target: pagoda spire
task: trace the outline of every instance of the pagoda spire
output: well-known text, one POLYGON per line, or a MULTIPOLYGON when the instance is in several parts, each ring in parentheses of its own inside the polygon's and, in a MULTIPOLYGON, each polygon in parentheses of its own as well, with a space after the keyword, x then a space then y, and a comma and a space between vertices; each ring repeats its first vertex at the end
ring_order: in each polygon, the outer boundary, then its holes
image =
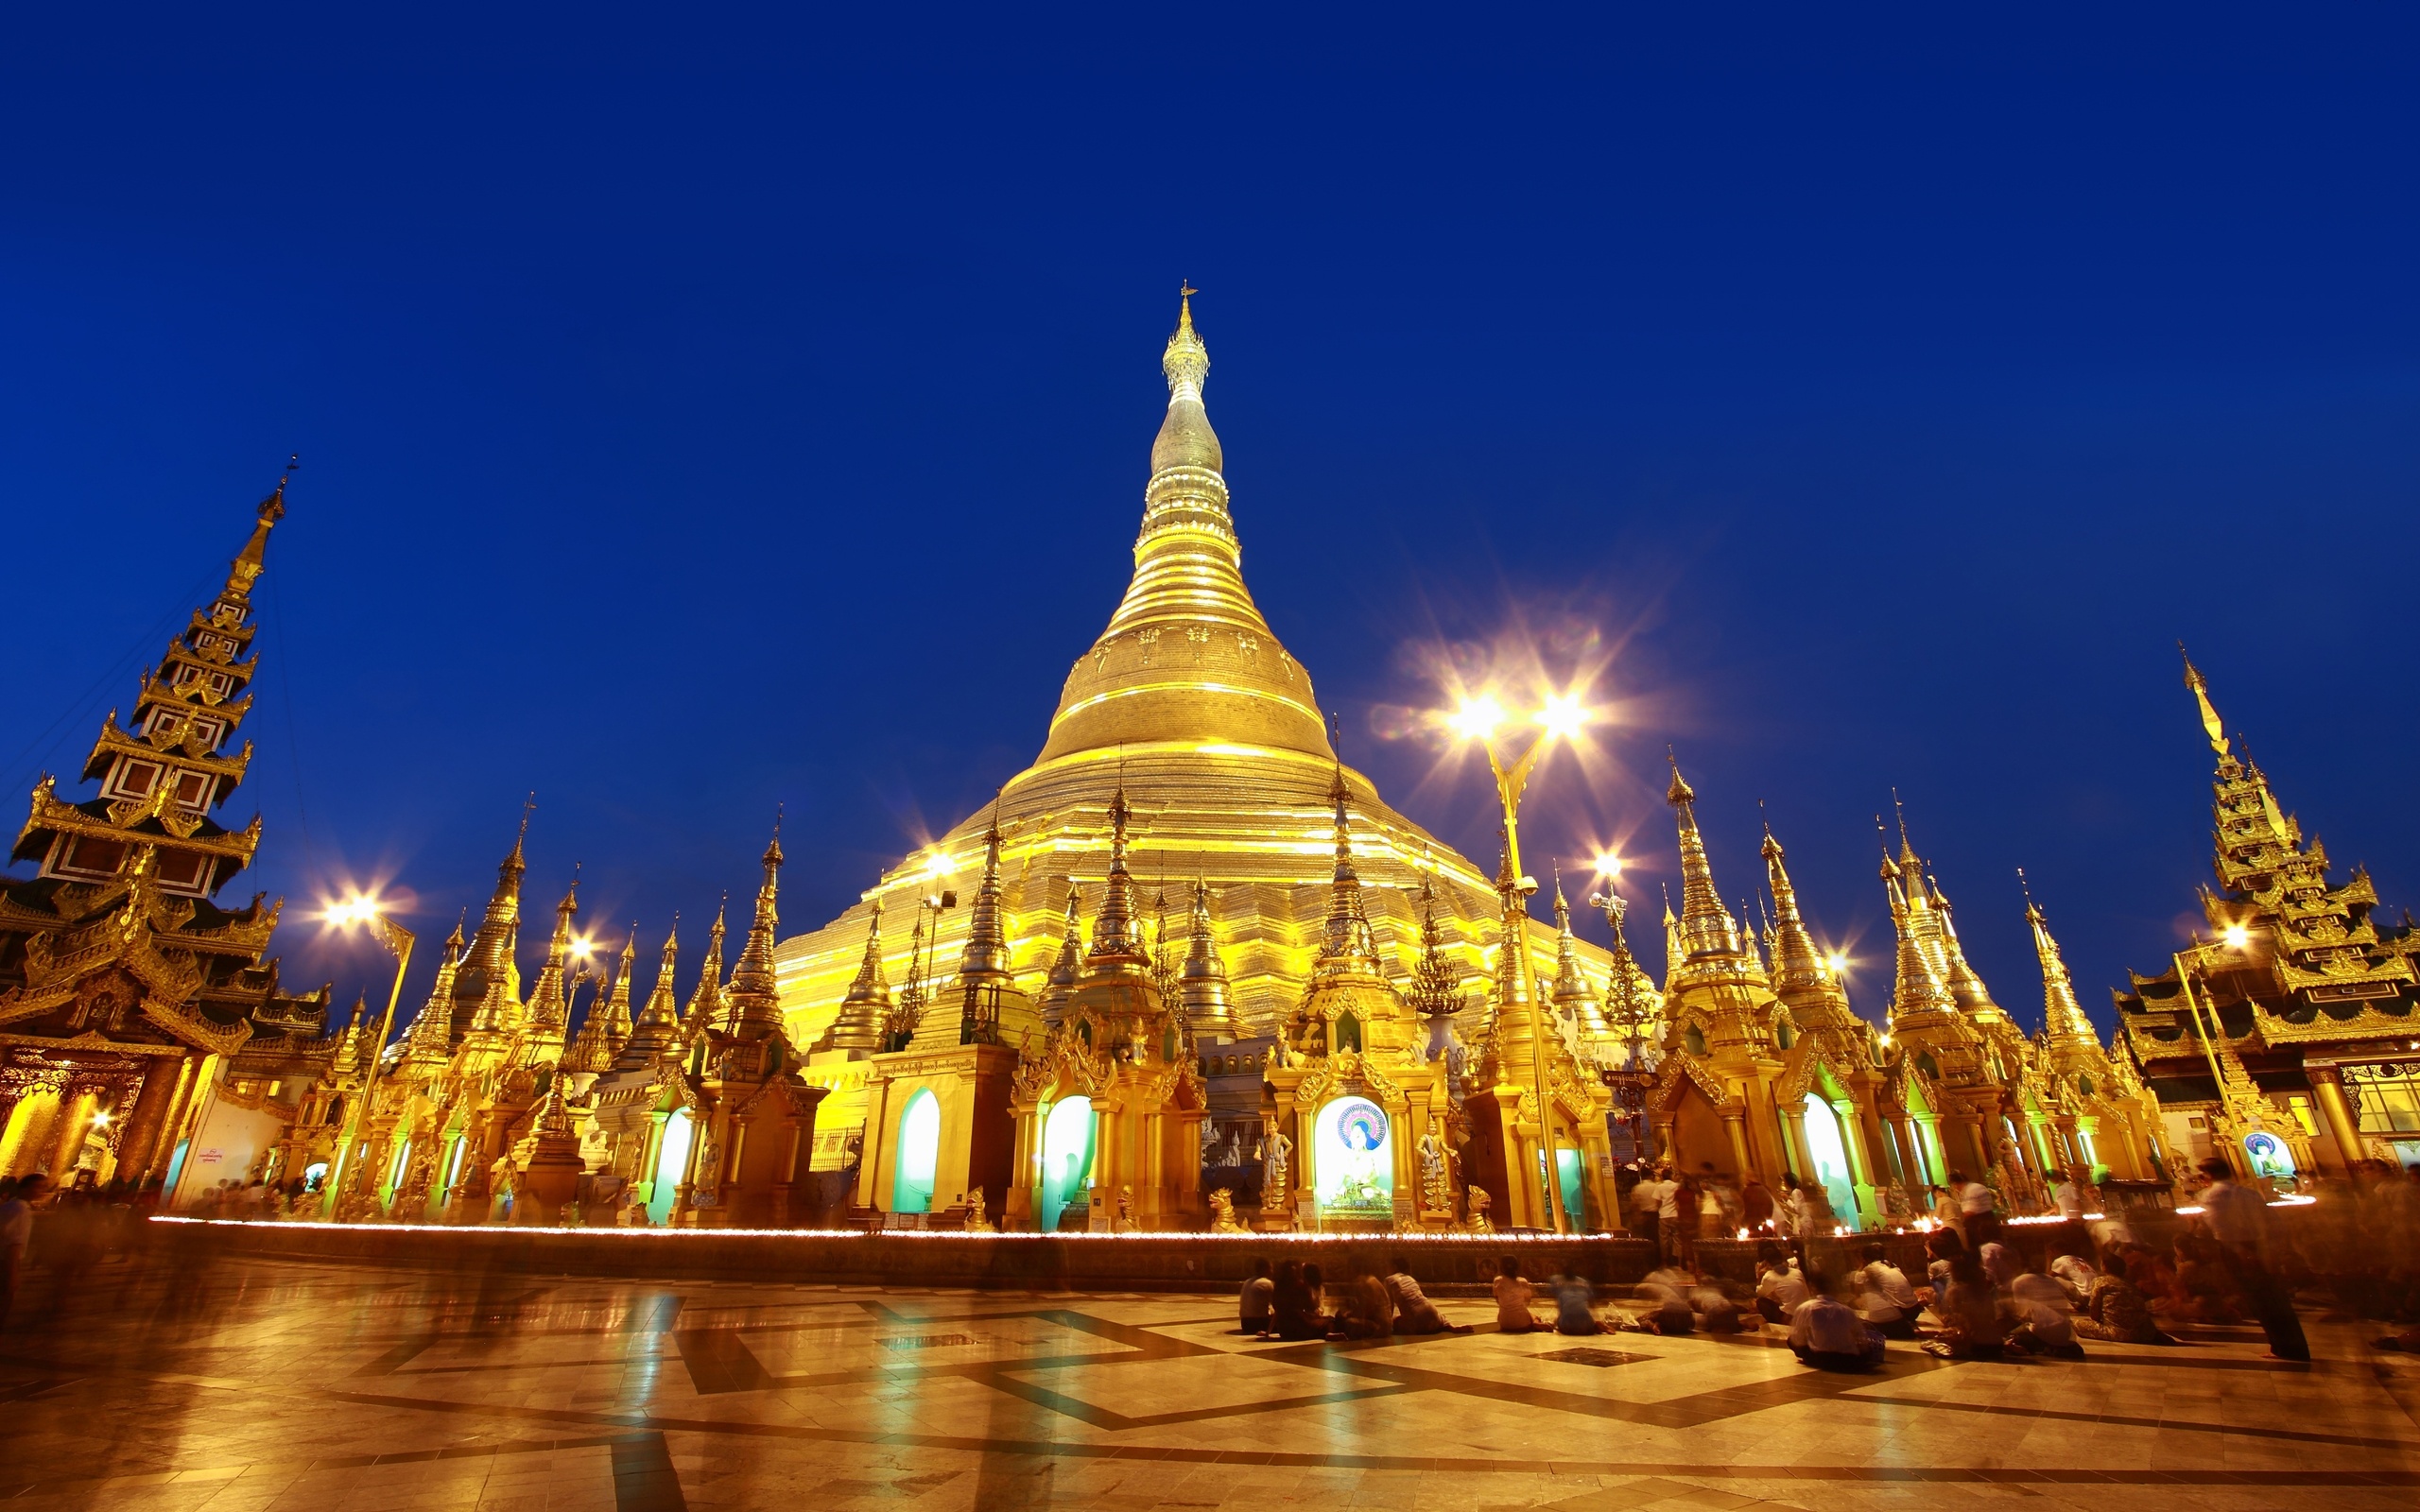
POLYGON ((1305 672, 1278 643, 1245 585, 1219 441, 1202 404, 1210 359, 1191 316, 1189 285, 1181 294, 1180 316, 1161 359, 1170 398, 1154 444, 1131 584, 1103 633, 1070 672, 1041 760, 1161 738, 1197 738, 1208 729, 1250 730, 1254 744, 1329 759, 1334 751, 1305 672))
POLYGON ((1888 1016, 1892 1032, 1904 1037, 1929 1028, 1961 1024, 1954 999, 1941 980, 1916 934, 1917 914, 1912 899, 1922 898, 1922 877, 1912 878, 1886 853, 1881 872, 1897 936, 1894 990, 1888 1016))
MULTIPOLYGON (((646 1005, 641 1009, 627 1040, 619 1046, 614 1060, 614 1070, 639 1070, 650 1064, 679 1039, 679 1018, 676 978, 678 949, 677 919, 662 948, 658 974, 646 1005)), ((635 945, 635 927, 631 944, 635 945)))
POLYGON ((615 967, 587 1011, 565 1063, 573 1070, 600 1074, 612 1067, 633 1031, 631 1004, 635 966, 636 928, 634 923, 615 967))
MULTIPOLYGON (((227 749, 252 705, 251 687, 259 668, 250 592, 262 572, 268 533, 284 514, 284 480, 258 507, 252 535, 232 563, 226 585, 210 602, 198 608, 138 685, 133 716, 123 729, 111 710, 81 768, 82 777, 100 779, 99 799, 79 803, 60 799, 55 776, 43 775, 34 789, 28 816, 9 859, 36 862, 43 878, 87 885, 138 878, 164 893, 190 899, 209 898, 253 861, 261 829, 257 816, 243 830, 228 830, 211 816, 233 796, 249 767, 251 745, 227 749)), ((216 956, 233 954, 222 941, 171 945, 216 956)))
POLYGON ((441 947, 437 980, 405 1037, 405 1062, 426 1072, 441 1066, 449 1058, 452 1046, 452 1021, 457 976, 465 947, 462 922, 460 919, 441 947))
POLYGON ((1559 859, 1553 867, 1554 905, 1557 932, 1557 971, 1550 997, 1560 1016, 1574 1022, 1584 1039, 1599 1040, 1608 1032, 1602 1005, 1582 968, 1577 952, 1576 938, 1570 923, 1570 906, 1561 884, 1559 859))
POLYGON ((1712 961, 1728 966, 1741 965, 1743 950, 1737 922, 1721 902, 1713 881, 1710 865, 1694 811, 1695 793, 1680 773, 1675 757, 1671 763, 1672 780, 1666 796, 1676 816, 1684 886, 1679 936, 1685 962, 1712 961))
POLYGON ((968 939, 958 970, 961 981, 992 980, 1010 975, 1010 953, 1002 920, 1002 892, 999 875, 1003 837, 998 826, 998 803, 995 798, 992 817, 984 835, 986 849, 983 874, 971 905, 968 939))
POLYGON ((1069 886, 1060 952, 1048 974, 1042 1003, 1042 1014, 1046 1025, 1056 1027, 1083 970, 1084 943, 1080 920, 1080 888, 1071 880, 1069 886))
POLYGON ((1855 1020, 1843 988, 1823 954, 1816 948, 1802 915, 1791 879, 1786 868, 1784 849, 1767 825, 1761 852, 1767 864, 1769 887, 1773 902, 1774 915, 1769 934, 1772 954, 1771 979, 1776 994, 1790 1009, 1799 1028, 1851 1027, 1855 1020))
POLYGON ((467 1013, 475 1012, 493 984, 500 985, 507 999, 517 1002, 521 993, 516 955, 521 887, 527 869, 525 848, 530 815, 534 808, 534 797, 525 804, 515 841, 498 868, 498 880, 457 980, 456 1017, 458 1024, 466 1024, 467 1013))
POLYGON ((1340 762, 1335 767, 1329 797, 1333 807, 1334 865, 1330 898, 1318 958, 1322 969, 1346 967, 1374 974, 1377 969, 1374 941, 1353 854, 1348 790, 1340 762))
POLYGON ((2232 757, 2230 743, 2223 731, 2221 720, 2209 696, 2206 679, 2195 665, 2180 641, 2178 646, 2184 664, 2186 685, 2194 696, 2203 726, 2214 754, 2223 762, 2232 757))
POLYGON ((778 874, 785 858, 779 841, 779 818, 762 861, 763 874, 749 936, 732 974, 724 1001, 728 1015, 727 1032, 742 1041, 754 1042, 783 1032, 772 956, 778 921, 778 874))
POLYGON ((686 1038, 693 1041, 716 1029, 720 1023, 722 1001, 722 948, 726 934, 727 897, 719 906, 710 931, 700 977, 685 1012, 686 1038))
POLYGON ((1214 1035, 1232 1040, 1239 1037, 1225 968, 1218 951, 1213 932, 1210 890, 1204 879, 1198 878, 1192 894, 1188 954, 1182 967, 1180 994, 1186 1022, 1196 1035, 1214 1035))
POLYGON ((878 898, 872 904, 861 965, 842 1002, 838 1016, 820 1042, 821 1049, 872 1053, 880 1047, 892 1007, 892 995, 884 971, 881 932, 882 905, 878 898))
POLYGON ((1123 960, 1141 965, 1148 959, 1135 923, 1132 884, 1127 862, 1130 813, 1122 780, 1115 791, 1109 813, 1112 827, 1110 862, 1101 904, 1095 918, 1092 941, 1086 959, 1094 964, 1123 960))
POLYGON ((579 883, 576 876, 557 908, 557 921, 548 945, 544 965, 526 1009, 525 1024, 533 1041, 529 1051, 535 1058, 556 1059, 562 1050, 569 1016, 567 966, 573 938, 573 920, 578 911, 577 891, 579 883))
MULTIPOLYGON (((2044 982, 2046 1040, 2052 1049, 2086 1049, 2097 1053, 2102 1050, 2099 1035, 2078 1001, 2060 948, 2048 930, 2046 917, 2026 890, 2026 917, 2032 931, 2044 982)), ((2021 887, 2024 876, 2020 868, 2019 874, 2021 887)))
POLYGON ((1419 896, 1422 907, 1421 954, 1414 965, 1408 1001, 1416 1011, 1431 1022, 1458 1015, 1467 1004, 1460 987, 1460 973, 1444 952, 1443 929, 1438 920, 1433 878, 1424 869, 1419 896))

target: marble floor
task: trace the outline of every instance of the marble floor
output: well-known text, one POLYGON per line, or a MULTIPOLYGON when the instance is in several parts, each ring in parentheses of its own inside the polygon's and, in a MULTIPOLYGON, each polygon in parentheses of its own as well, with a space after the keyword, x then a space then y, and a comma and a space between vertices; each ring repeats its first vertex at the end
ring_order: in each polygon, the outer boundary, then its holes
POLYGON ((2256 1332, 2205 1331, 2172 1349, 2094 1345, 2084 1363, 1947 1364, 1894 1344, 1886 1370, 1864 1378, 1817 1374, 1768 1341, 1499 1334, 1482 1301, 1443 1302, 1475 1333, 1351 1346, 1256 1343, 1235 1334, 1225 1297, 990 1293, 453 1275, 259 1261, 199 1268, 119 1261, 73 1284, 29 1276, 0 1344, 0 1495, 45 1506, 130 1507, 146 1512, 363 1512, 428 1506, 499 1512, 669 1512, 684 1508, 1382 1507, 1615 1509, 1963 1507, 2021 1502, 2047 1508, 2409 1508, 2420 1481, 2420 1363, 2371 1351, 2360 1324, 2309 1318, 2316 1361, 2305 1367, 2266 1361, 2256 1332))

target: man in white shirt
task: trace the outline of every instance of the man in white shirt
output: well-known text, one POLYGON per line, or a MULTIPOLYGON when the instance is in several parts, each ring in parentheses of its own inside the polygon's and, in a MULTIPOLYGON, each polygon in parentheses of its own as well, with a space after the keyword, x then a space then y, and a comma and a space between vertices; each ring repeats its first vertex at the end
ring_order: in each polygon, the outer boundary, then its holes
POLYGON ((1999 1239, 1999 1225, 1996 1211, 1996 1194, 1983 1182, 1969 1179, 1962 1171, 1953 1171, 1949 1187, 1958 1199, 1967 1247, 1979 1255, 1982 1245, 1999 1239))
POLYGON ((1866 1263, 1849 1279, 1859 1298, 1858 1310, 1862 1319, 1888 1337, 1915 1338, 1914 1321, 1923 1304, 1903 1271, 1888 1263, 1884 1246, 1871 1243, 1863 1247, 1862 1258, 1866 1263))
POLYGON ((1666 1185, 1657 1173, 1650 1170, 1635 1183, 1629 1196, 1634 1219, 1634 1232, 1656 1246, 1659 1257, 1663 1252, 1659 1215, 1666 1185))
POLYGON ((1859 1373, 1881 1362, 1886 1349, 1881 1335, 1864 1323, 1854 1311, 1829 1296, 1819 1272, 1814 1291, 1791 1313, 1789 1345, 1802 1364, 1821 1369, 1859 1373))
POLYGON ((1759 1261, 1755 1305, 1759 1314, 1769 1321, 1778 1323, 1789 1321, 1797 1309, 1811 1294, 1793 1259, 1774 1254, 1759 1261))
POLYGON ((1663 1251, 1667 1258, 1677 1259, 1682 1251, 1682 1240, 1680 1200, 1684 1191, 1681 1184, 1670 1177, 1668 1170, 1660 1181, 1658 1217, 1663 1251))
POLYGON ((2051 1194, 2059 1215, 2063 1222, 2079 1222, 2084 1217, 2085 1199, 2072 1171, 2066 1173, 2051 1194))

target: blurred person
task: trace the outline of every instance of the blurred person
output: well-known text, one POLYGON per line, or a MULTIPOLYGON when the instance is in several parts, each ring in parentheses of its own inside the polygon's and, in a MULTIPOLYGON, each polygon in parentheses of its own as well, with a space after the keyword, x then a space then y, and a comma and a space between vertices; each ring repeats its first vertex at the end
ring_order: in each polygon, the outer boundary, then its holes
POLYGON ((1850 1277, 1851 1286, 1858 1299, 1857 1305, 1861 1317, 1887 1338, 1914 1339, 1915 1319, 1923 1305, 1915 1290, 1900 1268, 1889 1263, 1885 1246, 1876 1243, 1863 1246, 1860 1258, 1865 1263, 1850 1277))
POLYGON ((1493 1290, 1497 1308, 1497 1324, 1500 1333, 1525 1333, 1535 1331, 1539 1324, 1530 1308, 1535 1295, 1535 1285, 1520 1276, 1518 1262, 1514 1256, 1508 1254, 1500 1258, 1499 1273, 1493 1282, 1493 1290))
POLYGON ((2272 1270, 2266 1253, 2267 1206, 2257 1192, 2234 1181, 2232 1170, 2222 1159, 2211 1158, 2201 1168, 2212 1180, 2202 1195, 2202 1221, 2212 1241, 2230 1257, 2250 1307, 2264 1331, 2273 1358, 2301 1362, 2310 1359, 2308 1346, 2286 1283, 2272 1270))
POLYGON ((1846 1372, 1864 1372, 1880 1364, 1886 1351, 1882 1333, 1867 1325, 1855 1311, 1832 1297, 1829 1278, 1818 1267, 1806 1278, 1804 1288, 1808 1296, 1794 1309, 1789 1321, 1789 1346, 1801 1364, 1819 1369, 1846 1372))
POLYGON ((1252 1263, 1252 1276, 1243 1284, 1239 1294, 1239 1333, 1257 1334, 1268 1332, 1270 1308, 1275 1287, 1267 1257, 1255 1257, 1252 1263))

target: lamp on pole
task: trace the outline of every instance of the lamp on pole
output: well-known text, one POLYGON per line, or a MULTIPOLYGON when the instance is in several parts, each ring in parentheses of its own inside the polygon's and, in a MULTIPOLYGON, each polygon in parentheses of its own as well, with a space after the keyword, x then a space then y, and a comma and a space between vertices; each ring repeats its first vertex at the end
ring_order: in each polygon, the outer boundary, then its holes
POLYGON ((1547 1215, 1556 1233, 1570 1231, 1571 1224, 1563 1202, 1547 1068, 1547 1034, 1526 938, 1527 899, 1537 890, 1537 882, 1524 873, 1520 861, 1517 817, 1528 782, 1538 762, 1557 740, 1574 738, 1587 723, 1586 713, 1573 695, 1554 695, 1530 718, 1540 731, 1510 767, 1501 760, 1495 736, 1508 716, 1492 696, 1464 700, 1447 722, 1461 738, 1476 741, 1485 752, 1496 784, 1506 851, 1505 868, 1498 880, 1505 950, 1513 953, 1514 982, 1527 996, 1531 1035, 1533 1091, 1538 1103, 1539 1136, 1547 1196, 1547 1215))
POLYGON ((372 1099, 385 1047, 391 1031, 401 990, 415 941, 412 934, 388 918, 378 899, 357 896, 329 909, 323 919, 341 930, 366 924, 383 946, 397 957, 389 1001, 372 1054, 369 1071, 348 1119, 343 1142, 332 1165, 323 1194, 322 1217, 334 1217, 372 1099))

